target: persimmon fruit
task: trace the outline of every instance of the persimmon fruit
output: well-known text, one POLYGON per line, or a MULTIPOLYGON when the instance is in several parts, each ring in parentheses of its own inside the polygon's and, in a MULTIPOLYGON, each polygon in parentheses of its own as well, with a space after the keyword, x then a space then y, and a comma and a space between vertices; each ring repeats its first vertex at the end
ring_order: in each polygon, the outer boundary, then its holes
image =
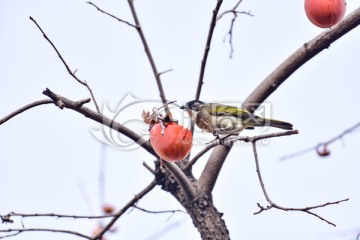
POLYGON ((331 27, 341 21, 345 14, 346 6, 346 0, 305 0, 304 6, 306 14, 309 20, 315 25, 321 28, 326 28, 331 27))
POLYGON ((182 161, 190 152, 192 145, 192 134, 190 130, 182 126, 175 123, 169 123, 166 125, 162 135, 162 127, 161 123, 157 123, 151 127, 150 132, 150 142, 156 153, 164 160, 172 162, 182 161))

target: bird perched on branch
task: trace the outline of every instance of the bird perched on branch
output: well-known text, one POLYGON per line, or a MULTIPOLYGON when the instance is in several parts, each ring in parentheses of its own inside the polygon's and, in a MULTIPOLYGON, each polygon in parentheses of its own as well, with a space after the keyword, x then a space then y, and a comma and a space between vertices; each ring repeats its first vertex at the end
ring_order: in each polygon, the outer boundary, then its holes
POLYGON ((252 113, 246 110, 231 106, 215 103, 206 103, 197 100, 193 100, 188 102, 179 108, 186 110, 196 125, 201 129, 207 132, 212 133, 216 136, 219 134, 228 134, 230 135, 239 133, 242 129, 254 129, 254 127, 260 127, 269 126, 279 128, 286 130, 293 130, 293 125, 287 122, 271 119, 263 118, 252 113))

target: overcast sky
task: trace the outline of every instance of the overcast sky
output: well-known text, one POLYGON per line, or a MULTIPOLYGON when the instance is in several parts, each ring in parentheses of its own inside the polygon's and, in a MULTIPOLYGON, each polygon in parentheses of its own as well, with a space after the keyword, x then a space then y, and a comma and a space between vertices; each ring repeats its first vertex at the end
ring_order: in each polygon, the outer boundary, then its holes
MULTIPOLYGON (((336 228, 308 214, 273 210, 256 215, 257 203, 266 204, 256 175, 251 145, 241 144, 232 149, 223 168, 213 193, 214 205, 222 212, 232 239, 269 239, 346 240, 355 239, 360 230, 360 198, 359 183, 360 161, 358 152, 359 130, 347 135, 330 146, 331 156, 322 159, 313 151, 296 158, 280 161, 280 157, 314 146, 339 134, 360 121, 358 102, 359 84, 360 29, 354 29, 295 72, 282 86, 267 99, 267 113, 275 118, 291 122, 301 133, 295 136, 272 139, 259 145, 258 150, 263 176, 270 198, 283 207, 304 207, 349 198, 348 202, 315 210, 320 215, 336 224, 336 228)), ((120 111, 116 119, 138 132, 146 134, 146 127, 139 122, 141 111, 160 105, 157 86, 137 32, 133 28, 105 16, 84 1, 0 0, 0 118, 33 101, 47 98, 41 93, 46 87, 63 96, 75 100, 89 97, 87 90, 70 76, 52 48, 28 17, 33 16, 60 51, 72 70, 77 70, 77 76, 88 82, 105 114, 112 117, 127 103, 137 103, 120 111)), ((126 139, 111 135, 117 142, 101 143, 100 125, 75 112, 46 105, 27 111, 0 126, 1 155, 0 160, 0 215, 12 211, 26 213, 101 214, 100 207, 103 200, 119 209, 153 180, 152 174, 142 166, 143 161, 152 166, 154 158, 141 148, 124 147, 126 139), (101 167, 105 169, 104 189, 99 187, 99 174, 101 167)), ((227 15, 217 23, 207 64, 201 97, 202 101, 240 104, 266 76, 292 53, 324 30, 314 26, 306 19, 302 1, 277 0, 273 1, 244 0, 238 10, 251 12, 254 16, 238 15, 233 31, 233 58, 229 59, 230 45, 223 40, 229 30, 232 15, 227 15)), ((210 21, 216 1, 137 0, 135 4, 142 26, 159 71, 173 70, 161 76, 167 99, 183 103, 194 98, 210 21)), ((169 214, 148 214, 135 209, 117 222, 118 233, 108 235, 108 239, 199 239, 200 235, 187 214, 177 213, 168 220, 169 214)), ((98 224, 98 220, 30 219, 22 219, 25 227, 72 229, 89 235, 98 224)), ((179 203, 168 193, 157 187, 137 204, 149 210, 182 209, 179 203)), ((93 2, 102 8, 127 21, 134 23, 127 1, 106 0, 93 2)), ((80 239, 71 235, 39 233, 23 233, 15 239, 80 239)), ((195 165, 194 174, 198 177, 207 159, 208 153, 195 165)), ((359 6, 358 1, 347 0, 347 15, 359 6)), ((186 116, 181 111, 173 109, 174 116, 187 125, 186 116)), ((0 229, 21 227, 20 219, 15 219, 15 224, 0 224, 0 229)), ((224 1, 221 11, 232 8, 236 1, 224 1)), ((277 129, 262 129, 256 132, 245 132, 244 135, 273 132, 277 129)), ((195 139, 211 139, 197 130, 195 139)), ((202 149, 205 144, 199 143, 193 147, 193 154, 202 149)))

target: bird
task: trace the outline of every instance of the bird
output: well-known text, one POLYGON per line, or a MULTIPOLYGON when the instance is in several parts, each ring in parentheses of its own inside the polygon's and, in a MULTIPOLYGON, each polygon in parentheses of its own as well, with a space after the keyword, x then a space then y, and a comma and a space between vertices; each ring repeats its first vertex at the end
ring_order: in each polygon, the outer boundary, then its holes
POLYGON ((238 108, 233 106, 225 105, 217 103, 205 103, 201 101, 197 100, 191 100, 179 108, 187 111, 189 115, 193 121, 198 127, 204 131, 209 133, 213 133, 214 136, 218 136, 220 134, 227 134, 232 135, 237 134, 244 129, 254 129, 254 127, 260 127, 269 126, 278 128, 286 130, 293 130, 293 125, 287 122, 271 119, 261 117, 254 114, 246 110, 238 108))

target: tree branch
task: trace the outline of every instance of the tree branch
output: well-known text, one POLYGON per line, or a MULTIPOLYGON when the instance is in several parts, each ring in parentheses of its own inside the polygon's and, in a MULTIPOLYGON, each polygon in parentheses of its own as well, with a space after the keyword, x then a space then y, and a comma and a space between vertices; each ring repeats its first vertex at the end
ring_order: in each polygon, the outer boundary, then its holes
POLYGON ((154 179, 152 182, 132 199, 121 209, 117 212, 111 221, 94 237, 88 239, 95 240, 101 240, 103 236, 115 223, 129 208, 135 206, 136 203, 149 192, 156 186, 156 182, 154 179))
POLYGON ((238 14, 245 14, 250 16, 254 16, 249 12, 242 11, 238 11, 236 10, 242 1, 243 0, 239 0, 232 9, 227 10, 223 12, 217 17, 217 21, 218 21, 225 15, 229 13, 233 13, 233 17, 230 24, 230 28, 227 34, 225 35, 224 39, 224 43, 225 41, 228 35, 229 35, 230 54, 230 56, 228 57, 232 58, 233 52, 234 51, 233 46, 232 37, 233 39, 233 29, 236 19, 238 16, 238 14))
POLYGON ((144 212, 152 214, 158 214, 171 213, 173 214, 177 212, 183 213, 187 214, 188 213, 182 210, 167 210, 153 211, 149 210, 139 207, 136 205, 134 205, 133 208, 137 209, 144 212))
POLYGON ((38 231, 44 232, 48 232, 61 233, 70 234, 81 237, 86 239, 90 239, 92 238, 88 236, 80 233, 78 232, 67 230, 52 229, 38 228, 29 228, 25 229, 19 228, 21 229, 10 229, 0 230, 0 232, 4 233, 7 232, 16 232, 18 233, 10 234, 5 236, 1 236, 0 239, 3 238, 14 236, 24 232, 30 232, 35 231, 40 232, 38 231))
MULTIPOLYGON (((272 72, 250 95, 245 101, 244 105, 255 103, 262 103, 269 96, 292 74, 299 68, 313 57, 319 53, 323 50, 329 48, 331 44, 344 35, 356 27, 360 24, 360 7, 351 13, 345 18, 337 25, 330 29, 326 30, 320 34, 310 41, 306 43, 291 55, 272 72)), ((254 110, 248 109, 252 111, 254 110)))
POLYGON ((167 101, 165 95, 162 85, 159 72, 158 71, 151 53, 147 42, 145 36, 143 32, 138 18, 137 15, 134 4, 134 0, 128 0, 129 5, 136 25, 136 28, 139 34, 145 50, 147 56, 151 65, 153 72, 154 76, 156 80, 160 95, 160 97, 162 101, 165 106, 165 110, 167 114, 169 114, 169 110, 167 104, 166 106, 167 101))
POLYGON ((20 217, 24 218, 33 217, 49 217, 64 218, 83 219, 96 219, 109 218, 114 216, 116 215, 102 215, 98 216, 82 215, 68 215, 64 214, 48 213, 30 213, 32 214, 21 213, 11 212, 6 215, 2 216, 0 216, 2 218, 9 219, 12 217, 20 217))
MULTIPOLYGON (((244 108, 252 112, 256 110, 253 104, 259 105, 269 96, 293 73, 300 67, 321 51, 329 47, 331 43, 332 43, 360 24, 360 8, 358 8, 341 21, 338 25, 329 30, 326 30, 322 33, 307 43, 302 47, 296 51, 273 71, 249 96, 243 103, 244 108)), ((212 185, 216 182, 205 179, 213 177, 212 172, 217 177, 226 158, 231 148, 220 145, 215 147, 201 175, 204 179, 202 181, 203 184, 208 184, 212 185)), ((205 189, 212 190, 212 187, 204 185, 205 189)))
POLYGON ((121 19, 112 14, 109 13, 103 10, 93 3, 91 2, 85 2, 93 6, 99 11, 104 14, 109 16, 119 21, 120 22, 124 23, 134 28, 137 28, 137 26, 127 21, 121 19))
POLYGON ((78 102, 70 100, 53 92, 48 88, 42 92, 43 94, 49 97, 54 100, 55 103, 60 101, 64 104, 63 107, 69 109, 73 110, 84 115, 84 116, 121 133, 128 137, 134 141, 146 150, 151 154, 158 157, 155 152, 152 148, 151 144, 136 133, 126 127, 111 119, 99 113, 95 112, 83 105, 79 106, 79 100, 78 102))
POLYGON ((159 73, 156 67, 155 62, 151 53, 147 42, 145 36, 143 32, 138 18, 137 15, 133 1, 134 0, 128 0, 129 5, 135 22, 135 25, 121 19, 101 9, 97 6, 91 2, 86 2, 89 4, 93 6, 99 11, 117 20, 130 26, 135 28, 138 32, 144 47, 147 56, 154 74, 156 80, 160 95, 160 97, 162 101, 165 106, 165 110, 167 114, 169 114, 169 110, 167 105, 165 105, 167 102, 161 81, 160 76, 163 73, 159 73))
POLYGON ((197 100, 199 100, 202 87, 202 86, 204 82, 204 76, 206 64, 208 56, 210 49, 211 42, 213 34, 216 24, 217 15, 223 1, 221 0, 217 0, 217 4, 214 10, 213 9, 213 14, 207 39, 205 49, 203 58, 201 64, 200 74, 195 98, 197 100))
POLYGON ((42 105, 47 104, 53 103, 53 101, 49 99, 45 99, 43 100, 39 100, 24 106, 20 108, 13 112, 1 119, 0 120, 0 125, 1 125, 12 118, 21 113, 34 107, 42 105))
POLYGON ((257 204, 260 210, 259 211, 254 213, 254 215, 270 209, 274 208, 285 211, 301 211, 307 213, 316 217, 323 221, 324 221, 331 225, 336 226, 335 224, 331 222, 317 214, 316 214, 309 210, 312 210, 318 208, 324 207, 329 205, 338 204, 349 200, 349 198, 333 202, 328 202, 323 204, 312 206, 301 208, 289 208, 280 206, 273 202, 270 198, 266 190, 264 182, 261 174, 256 146, 256 139, 254 139, 250 142, 252 143, 255 162, 256 166, 256 170, 261 187, 262 190, 265 198, 270 205, 265 207, 261 206, 259 203, 257 204))
POLYGON ((84 82, 81 80, 75 75, 76 71, 72 71, 54 44, 45 33, 37 22, 30 16, 30 20, 34 23, 41 32, 43 35, 43 36, 49 43, 55 51, 67 70, 70 75, 78 82, 87 88, 90 94, 96 108, 96 110, 99 114, 100 113, 100 109, 97 103, 94 95, 92 90, 85 80, 84 82))
POLYGON ((346 135, 352 132, 356 129, 360 127, 360 122, 358 122, 358 123, 351 127, 347 129, 338 135, 329 140, 320 143, 315 146, 300 151, 292 154, 281 157, 280 160, 284 160, 296 157, 315 150, 318 154, 319 156, 324 157, 330 155, 330 151, 328 150, 328 146, 334 142, 339 140, 343 138, 346 135))
POLYGON ((208 144, 207 144, 205 148, 203 149, 188 162, 184 168, 184 171, 186 171, 190 169, 197 161, 199 159, 206 153, 213 148, 218 145, 220 144, 217 142, 213 142, 208 144))
MULTIPOLYGON (((95 112, 85 106, 78 104, 83 102, 85 100, 82 100, 75 102, 59 95, 55 93, 48 89, 43 91, 43 94, 50 97, 55 103, 59 103, 61 109, 66 108, 71 109, 82 114, 87 117, 95 121, 119 132, 123 134, 128 137, 134 141, 140 146, 146 150, 155 157, 159 158, 153 149, 149 141, 147 141, 139 135, 128 128, 113 120, 101 114, 95 112)), ((164 164, 166 167, 177 180, 180 185, 183 189, 187 197, 187 199, 192 200, 195 195, 195 191, 193 187, 182 170, 175 164, 170 162, 164 161, 164 164)))

